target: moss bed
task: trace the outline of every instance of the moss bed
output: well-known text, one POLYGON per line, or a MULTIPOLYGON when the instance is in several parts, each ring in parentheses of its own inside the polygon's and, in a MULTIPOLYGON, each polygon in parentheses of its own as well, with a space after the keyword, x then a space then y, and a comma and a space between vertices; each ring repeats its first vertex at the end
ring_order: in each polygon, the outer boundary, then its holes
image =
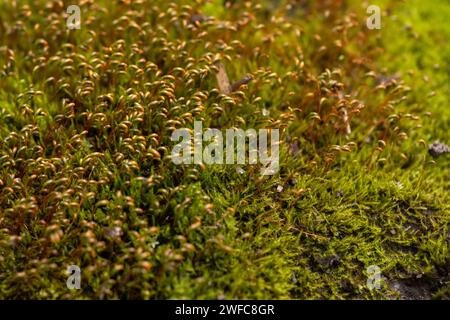
POLYGON ((450 144, 450 3, 446 1, 374 1, 382 10, 382 29, 369 30, 366 25, 368 3, 361 1, 207 1, 203 0, 149 1, 79 1, 82 28, 71 30, 66 26, 68 1, 1 1, 0 6, 0 299, 450 299, 450 155, 430 155, 427 148, 435 141, 450 144), (175 165, 170 159, 172 131, 179 128, 192 128, 194 120, 201 120, 206 128, 280 128, 280 171, 274 176, 261 176, 258 165, 175 165), (219 62, 232 83, 243 81, 227 94, 220 90, 216 78, 219 62), (81 267, 81 290, 69 290, 66 285, 69 265, 81 267), (369 266, 377 266, 381 273, 381 288, 372 291, 368 286, 369 266))

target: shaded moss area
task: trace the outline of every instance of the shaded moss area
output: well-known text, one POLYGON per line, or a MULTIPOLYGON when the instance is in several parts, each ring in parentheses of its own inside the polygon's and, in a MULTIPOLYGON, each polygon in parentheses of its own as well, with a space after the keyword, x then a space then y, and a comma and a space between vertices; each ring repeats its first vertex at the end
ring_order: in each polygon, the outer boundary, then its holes
POLYGON ((81 4, 81 29, 67 30, 67 3, 42 1, 2 2, 0 9, 0 298, 77 299, 180 299, 450 299, 450 163, 448 154, 433 159, 427 147, 436 140, 449 144, 450 90, 450 26, 445 23, 450 14, 450 4, 443 0, 428 4, 424 1, 379 1, 383 13, 381 30, 366 29, 366 5, 356 1, 193 1, 86 1, 81 4), (194 120, 202 120, 204 128, 281 128, 280 171, 274 176, 260 176, 260 165, 176 165, 170 160, 173 130, 193 127, 194 120), (220 91, 216 80, 217 64, 221 61, 230 80, 245 83, 227 95, 220 91), (81 290, 69 290, 66 285, 69 265, 81 267, 81 290), (377 266, 381 272, 381 288, 369 290, 370 266, 377 266))

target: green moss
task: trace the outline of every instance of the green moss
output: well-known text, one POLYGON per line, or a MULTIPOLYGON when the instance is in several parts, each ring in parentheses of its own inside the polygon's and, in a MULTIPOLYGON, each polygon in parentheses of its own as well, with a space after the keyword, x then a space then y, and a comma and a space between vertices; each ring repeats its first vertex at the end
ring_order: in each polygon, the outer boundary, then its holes
POLYGON ((3 1, 0 7, 0 221, 0 298, 77 299, 110 298, 178 299, 183 298, 216 299, 334 299, 449 298, 450 174, 449 157, 430 158, 425 146, 437 139, 448 143, 449 112, 449 27, 445 20, 450 13, 450 5, 443 0, 437 5, 418 0, 400 4, 388 0, 379 2, 385 13, 380 31, 365 29, 366 10, 357 0, 343 3, 300 2, 286 9, 287 1, 236 2, 226 9, 221 1, 162 1, 138 3, 100 1, 82 6, 82 29, 67 31, 63 9, 57 2, 31 1, 19 8, 3 1), (176 166, 170 160, 172 129, 192 126, 193 119, 203 119, 205 127, 282 128, 280 174, 263 178, 257 166, 176 166), (214 73, 215 58, 220 57, 232 82, 250 73, 254 80, 229 96, 219 94, 214 73), (74 263, 82 269, 82 290, 68 290, 66 268, 74 263), (383 278, 381 290, 368 290, 368 266, 379 266, 383 278), (345 135, 345 125, 338 108, 344 106, 350 117, 351 134, 345 135))

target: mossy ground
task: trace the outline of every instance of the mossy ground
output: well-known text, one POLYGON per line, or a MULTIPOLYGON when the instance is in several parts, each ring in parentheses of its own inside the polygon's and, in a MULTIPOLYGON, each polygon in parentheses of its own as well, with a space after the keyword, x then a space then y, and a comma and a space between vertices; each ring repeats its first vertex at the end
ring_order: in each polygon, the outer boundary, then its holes
POLYGON ((435 140, 450 143, 450 24, 449 1, 378 1, 384 12, 381 31, 365 28, 366 4, 358 1, 294 1, 289 8, 286 1, 237 2, 227 9, 221 1, 84 1, 81 30, 66 30, 65 3, 39 1, 3 2, 0 6, 0 298, 135 298, 168 299, 187 298, 210 299, 333 299, 450 298, 450 157, 432 158, 427 154, 427 145, 435 140), (191 127, 193 119, 202 119, 205 127, 283 128, 279 175, 262 177, 257 166, 244 165, 239 172, 235 166, 175 166, 168 158, 172 146, 170 134, 174 128, 191 127), (255 79, 229 97, 219 93, 213 70, 217 59, 223 60, 230 78, 237 80, 248 73, 255 79), (68 290, 66 268, 74 263, 82 269, 82 290, 68 290), (383 279, 380 290, 369 290, 367 268, 372 265, 380 266, 383 279), (352 134, 345 135, 346 125, 339 113, 342 107, 349 113, 352 134))

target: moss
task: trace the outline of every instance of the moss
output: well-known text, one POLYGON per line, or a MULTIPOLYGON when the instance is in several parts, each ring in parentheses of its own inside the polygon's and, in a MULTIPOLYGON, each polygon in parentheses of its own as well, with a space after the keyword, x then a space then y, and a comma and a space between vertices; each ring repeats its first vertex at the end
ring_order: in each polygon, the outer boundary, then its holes
POLYGON ((416 0, 405 3, 379 1, 384 13, 381 31, 365 28, 366 9, 357 1, 328 2, 282 1, 233 2, 181 1, 100 1, 83 3, 81 29, 68 31, 64 7, 59 2, 25 1, 19 6, 3 2, 0 6, 0 238, 0 298, 77 299, 110 298, 181 299, 336 299, 449 298, 449 156, 432 159, 426 149, 435 139, 448 144, 449 113, 449 27, 444 23, 450 6, 443 0, 439 6, 416 0), (192 127, 194 118, 213 128, 282 128, 280 174, 262 177, 257 166, 174 165, 170 160, 170 134, 175 128, 192 127), (216 61, 221 60, 232 82, 251 74, 252 79, 229 94, 220 94, 215 77, 216 61), (66 269, 74 263, 82 270, 82 290, 68 290, 66 269), (368 289, 369 266, 379 266, 383 278, 381 290, 368 289))

